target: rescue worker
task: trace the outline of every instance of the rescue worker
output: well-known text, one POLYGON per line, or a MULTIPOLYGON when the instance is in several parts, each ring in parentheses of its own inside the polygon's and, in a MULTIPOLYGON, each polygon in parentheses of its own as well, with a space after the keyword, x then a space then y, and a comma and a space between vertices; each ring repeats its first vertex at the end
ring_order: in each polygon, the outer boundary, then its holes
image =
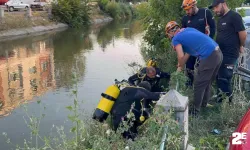
POLYGON ((168 38, 171 39, 174 50, 177 52, 178 64, 178 71, 181 71, 183 68, 190 55, 192 56, 199 57, 200 63, 197 69, 197 74, 195 74, 194 83, 194 108, 191 112, 191 115, 197 116, 200 110, 201 106, 206 107, 208 102, 210 98, 210 93, 212 81, 215 79, 222 61, 223 57, 218 45, 215 41, 206 35, 202 33, 196 29, 187 27, 181 29, 179 25, 174 21, 167 22, 165 29, 165 33, 168 38))
MULTIPOLYGON (((182 28, 191 27, 196 29, 203 33, 208 35, 209 36, 213 39, 214 37, 216 28, 215 23, 214 17, 209 9, 202 8, 198 8, 197 5, 197 0, 183 0, 182 7, 185 10, 186 14, 182 19, 182 28)), ((192 86, 193 84, 194 77, 193 75, 194 71, 194 67, 197 60, 197 58, 191 55, 186 64, 186 72, 189 79, 189 80, 187 83, 188 86, 192 86)))
MULTIPOLYGON (((216 41, 219 45, 223 54, 223 61, 220 69, 218 74, 217 83, 217 87, 229 97, 229 102, 233 101, 232 100, 232 96, 231 79, 232 81, 234 67, 239 57, 239 54, 244 52, 244 47, 247 35, 247 33, 244 26, 242 18, 239 14, 234 11, 229 9, 225 1, 223 0, 214 0, 211 6, 208 7, 214 11, 214 12, 219 18, 217 26, 217 32, 216 41)), ((219 96, 220 92, 219 89, 217 93, 219 95, 218 98, 218 102, 222 102, 222 97, 220 94, 219 96)))
POLYGON ((153 100, 159 100, 161 94, 165 94, 166 93, 156 92, 150 92, 151 88, 150 84, 146 81, 142 81, 138 86, 140 87, 125 87, 125 88, 121 90, 120 94, 117 99, 111 111, 112 124, 115 131, 116 131, 120 124, 122 120, 127 120, 127 115, 130 110, 133 103, 135 104, 133 109, 132 107, 132 111, 135 117, 135 121, 133 121, 133 125, 129 128, 129 130, 122 133, 123 137, 125 138, 134 140, 138 132, 137 131, 137 127, 143 124, 144 121, 140 121, 140 116, 143 114, 146 119, 149 117, 148 113, 142 110, 142 101, 153 100))
POLYGON ((128 81, 130 85, 136 85, 140 83, 142 81, 148 81, 150 83, 151 87, 151 91, 154 92, 161 92, 162 90, 159 84, 160 80, 160 79, 165 78, 169 79, 170 77, 169 73, 164 72, 160 70, 161 69, 155 67, 149 66, 150 67, 145 67, 140 70, 140 72, 133 75, 129 77, 128 81))

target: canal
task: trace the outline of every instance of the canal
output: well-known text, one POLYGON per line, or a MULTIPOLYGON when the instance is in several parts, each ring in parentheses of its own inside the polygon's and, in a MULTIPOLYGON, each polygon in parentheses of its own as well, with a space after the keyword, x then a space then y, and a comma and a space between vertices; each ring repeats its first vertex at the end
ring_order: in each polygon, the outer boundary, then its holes
POLYGON ((121 80, 126 79, 131 75, 131 68, 128 67, 128 63, 135 62, 142 64, 144 63, 140 51, 140 46, 142 39, 142 30, 139 22, 129 20, 125 21, 115 21, 105 25, 95 25, 90 28, 74 29, 68 29, 64 31, 52 32, 37 36, 26 37, 10 41, 4 41, 0 42, 0 131, 0 148, 6 150, 14 147, 7 143, 2 133, 6 133, 12 143, 22 146, 25 139, 29 140, 31 131, 25 122, 27 115, 44 116, 40 124, 40 137, 52 135, 57 131, 52 131, 53 126, 64 126, 65 133, 68 134, 72 123, 67 119, 70 112, 66 107, 73 104, 72 90, 78 90, 78 100, 81 102, 80 107, 83 116, 90 118, 99 101, 101 94, 109 85, 113 84, 115 79, 121 80), (73 74, 77 75, 77 88, 75 88, 73 74), (25 107, 21 104, 25 103, 25 107))

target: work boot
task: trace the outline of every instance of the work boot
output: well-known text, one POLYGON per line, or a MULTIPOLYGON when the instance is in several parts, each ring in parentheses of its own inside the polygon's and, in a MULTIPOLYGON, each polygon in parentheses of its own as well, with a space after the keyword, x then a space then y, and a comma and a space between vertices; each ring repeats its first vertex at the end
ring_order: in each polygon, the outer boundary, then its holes
POLYGON ((199 111, 197 109, 193 108, 189 110, 189 115, 193 118, 198 118, 199 114, 199 111))

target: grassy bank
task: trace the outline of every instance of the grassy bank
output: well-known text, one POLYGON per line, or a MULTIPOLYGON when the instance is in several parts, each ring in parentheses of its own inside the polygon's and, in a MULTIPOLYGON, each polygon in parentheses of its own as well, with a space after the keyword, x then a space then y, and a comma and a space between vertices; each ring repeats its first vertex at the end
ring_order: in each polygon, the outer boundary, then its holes
POLYGON ((28 18, 25 11, 11 12, 5 12, 5 17, 0 23, 0 31, 15 29, 27 28, 37 26, 45 26, 58 23, 57 22, 68 24, 70 27, 77 28, 88 25, 92 22, 95 22, 96 19, 103 19, 112 17, 114 19, 118 19, 131 18, 136 16, 136 12, 134 8, 133 8, 127 3, 122 3, 106 1, 102 0, 94 2, 90 2, 87 0, 61 0, 57 3, 52 3, 51 8, 52 6, 52 14, 50 18, 49 17, 48 11, 32 11, 32 17, 28 18))
POLYGON ((125 3, 113 1, 105 0, 99 0, 98 3, 99 6, 101 10, 109 15, 114 18, 117 19, 132 17, 136 16, 136 12, 135 8, 132 7, 129 3, 125 3))
POLYGON ((37 26, 45 26, 50 25, 56 23, 48 19, 48 13, 43 11, 40 12, 32 12, 32 16, 33 15, 31 18, 27 18, 26 16, 26 12, 13 12, 15 13, 9 12, 5 12, 5 18, 1 21, 0 26, 0 31, 8 30, 12 29, 16 29, 32 27, 37 26))
MULTIPOLYGON (((214 100, 210 100, 214 107, 209 107, 202 110, 200 118, 196 119, 190 118, 189 125, 189 143, 193 145, 198 149, 225 149, 226 144, 229 142, 229 138, 233 132, 237 127, 241 118, 244 114, 248 108, 249 101, 246 97, 246 93, 243 92, 238 89, 240 83, 235 81, 233 85, 235 94, 233 98, 234 104, 230 105, 227 103, 228 101, 225 97, 224 104, 216 104, 214 100), (219 133, 216 132, 218 129, 219 133)), ((149 0, 149 2, 142 5, 138 6, 140 19, 144 22, 145 28, 144 43, 142 44, 141 51, 143 56, 146 60, 153 56, 158 61, 160 68, 171 73, 175 74, 177 61, 176 53, 172 49, 171 45, 170 40, 166 38, 164 30, 166 23, 172 20, 174 20, 180 23, 182 17, 185 13, 180 7, 182 3, 182 0, 158 0, 160 1, 149 0)), ((193 100, 192 89, 186 89, 185 82, 179 81, 181 85, 179 89, 182 94, 189 97, 191 106, 193 100)), ((237 2, 233 0, 228 0, 227 2, 232 10, 233 9, 241 4, 241 2, 237 2)), ((209 5, 209 1, 202 0, 198 2, 198 7, 206 7, 209 5)), ((183 79, 185 75, 184 74, 176 76, 177 80, 183 79)), ((239 77, 235 76, 235 80, 239 77)), ((214 92, 216 88, 214 85, 214 92)))

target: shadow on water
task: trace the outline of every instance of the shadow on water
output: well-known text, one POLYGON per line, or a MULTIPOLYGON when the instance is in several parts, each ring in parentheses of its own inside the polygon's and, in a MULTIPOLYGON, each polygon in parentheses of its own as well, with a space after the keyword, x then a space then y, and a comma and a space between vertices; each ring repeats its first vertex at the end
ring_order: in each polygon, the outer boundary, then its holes
MULTIPOLYGON (((112 79, 120 75, 122 78, 126 72, 121 66, 123 56, 117 55, 128 55, 129 58, 134 55, 134 51, 139 49, 128 42, 135 41, 135 35, 142 33, 140 22, 132 20, 121 20, 101 25, 94 25, 80 29, 68 29, 64 31, 56 32, 52 32, 37 36, 31 36, 13 40, 0 42, 0 125, 1 123, 0 134, 6 131, 13 143, 23 145, 23 139, 30 138, 30 132, 24 122, 23 117, 26 114, 19 107, 21 103, 40 100, 47 105, 46 114, 41 126, 41 132, 42 136, 46 136, 51 128, 52 124, 63 125, 67 119, 68 111, 64 108, 71 104, 70 97, 68 96, 73 85, 72 78, 72 74, 77 74, 78 82, 81 87, 80 91, 86 91, 79 94, 80 99, 89 99, 89 103, 85 104, 89 109, 93 109, 91 105, 96 105, 96 102, 100 96, 100 92, 112 79), (117 73, 112 75, 102 71, 109 68, 104 67, 109 67, 119 69, 117 73), (107 80, 99 79, 99 74, 107 80), (101 86, 94 86, 94 84, 99 83, 101 86), (123 43, 117 47, 116 43, 123 43), (112 63, 115 58, 116 64, 112 63), (129 50, 125 49, 129 46, 129 50), (100 68, 101 64, 104 68, 100 68)), ((28 111, 34 115, 38 115, 40 107, 33 103, 28 103, 28 111)), ((10 149, 10 147, 0 136, 0 149, 10 149)), ((68 130, 71 124, 66 124, 68 130)))

